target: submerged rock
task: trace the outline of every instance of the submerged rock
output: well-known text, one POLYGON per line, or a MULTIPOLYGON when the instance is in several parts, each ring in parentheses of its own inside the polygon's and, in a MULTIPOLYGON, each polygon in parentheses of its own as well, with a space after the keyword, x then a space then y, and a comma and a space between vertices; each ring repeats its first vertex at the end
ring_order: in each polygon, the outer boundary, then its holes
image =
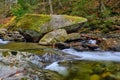
POLYGON ((65 66, 68 68, 68 76, 65 77, 65 80, 75 80, 73 79, 78 80, 115 80, 119 79, 118 80, 120 79, 120 74, 118 77, 119 72, 118 74, 120 67, 120 63, 105 61, 92 61, 82 60, 78 61, 70 60, 72 61, 60 62, 59 63, 62 67, 65 66))

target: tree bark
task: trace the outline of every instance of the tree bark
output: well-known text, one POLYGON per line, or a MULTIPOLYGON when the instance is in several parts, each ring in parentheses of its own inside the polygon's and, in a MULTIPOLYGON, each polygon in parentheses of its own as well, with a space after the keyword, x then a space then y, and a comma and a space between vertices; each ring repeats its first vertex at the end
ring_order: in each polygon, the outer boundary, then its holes
POLYGON ((43 3, 44 12, 46 12, 46 4, 45 0, 43 0, 44 5, 43 3))
POLYGON ((50 14, 53 14, 53 9, 52 2, 53 1, 49 0, 50 10, 50 14))
POLYGON ((58 0, 60 7, 62 7, 62 4, 60 0, 58 0))

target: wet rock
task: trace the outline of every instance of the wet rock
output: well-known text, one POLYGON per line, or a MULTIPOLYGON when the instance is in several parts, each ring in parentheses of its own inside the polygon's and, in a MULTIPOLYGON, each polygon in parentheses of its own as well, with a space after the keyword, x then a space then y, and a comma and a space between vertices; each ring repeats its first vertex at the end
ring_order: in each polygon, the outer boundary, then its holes
POLYGON ((98 40, 94 39, 90 39, 85 37, 85 38, 80 37, 82 38, 77 41, 73 41, 69 43, 70 47, 72 47, 77 50, 80 51, 85 51, 92 50, 92 51, 96 50, 100 50, 99 47, 98 42, 97 44, 98 40))
POLYGON ((115 46, 108 49, 110 50, 115 51, 120 51, 120 45, 115 46))
POLYGON ((100 45, 101 49, 106 50, 116 51, 120 51, 120 47, 119 49, 120 43, 120 33, 118 32, 112 32, 104 35, 102 40, 101 41, 100 45))
POLYGON ((19 29, 20 34, 23 35, 27 43, 28 42, 38 42, 41 36, 41 35, 38 31, 32 30, 23 30, 19 29))
POLYGON ((120 39, 120 33, 110 33, 108 34, 107 34, 103 37, 108 38, 116 38, 120 39))
POLYGON ((46 66, 53 62, 64 60, 67 60, 77 58, 81 58, 79 57, 67 54, 64 53, 58 50, 50 52, 50 51, 47 53, 42 54, 44 55, 36 55, 31 53, 25 52, 14 51, 6 50, 1 50, 0 61, 0 69, 2 73, 0 73, 0 78, 4 80, 4 79, 7 80, 12 80, 31 79, 37 80, 41 79, 46 80, 46 79, 53 80, 57 80, 62 79, 61 75, 60 75, 56 72, 51 71, 43 69, 46 67, 46 66), (56 53, 51 53, 54 52, 56 53))
POLYGON ((61 50, 63 49, 70 48, 70 45, 66 43, 60 42, 58 43, 57 44, 56 42, 55 47, 61 50))
MULTIPOLYGON (((0 56, 0 71, 1 71, 0 75, 0 79, 10 80, 14 80, 18 79, 16 80, 27 79, 32 79, 37 80, 41 79, 45 80, 46 79, 53 80, 57 80, 57 77, 58 79, 60 75, 57 74, 57 73, 47 70, 42 69, 45 68, 42 66, 44 66, 43 62, 46 63, 44 62, 49 62, 44 60, 46 58, 48 58, 50 60, 54 58, 52 55, 50 55, 46 54, 42 56, 38 56, 30 53, 25 52, 13 51, 12 52, 8 51, 8 54, 10 55, 5 56, 1 55, 3 54, 3 50, 0 56)), ((58 58, 56 60, 50 61, 52 62, 56 61, 58 58)), ((61 78, 59 79, 61 80, 61 78)))
POLYGON ((119 44, 120 46, 120 40, 116 38, 107 38, 103 40, 100 45, 102 46, 100 47, 104 50, 107 50, 120 51, 119 44))
POLYGON ((48 33, 40 39, 39 44, 45 45, 54 44, 58 42, 63 42, 67 40, 68 38, 68 36, 66 30, 62 29, 57 29, 59 30, 55 30, 53 31, 48 33))
POLYGON ((4 40, 13 41, 20 41, 18 42, 24 41, 24 37, 17 31, 10 31, 12 32, 7 32, 3 37, 4 40))
POLYGON ((67 35, 69 36, 68 40, 73 40, 80 39, 81 35, 78 33, 72 33, 67 35))

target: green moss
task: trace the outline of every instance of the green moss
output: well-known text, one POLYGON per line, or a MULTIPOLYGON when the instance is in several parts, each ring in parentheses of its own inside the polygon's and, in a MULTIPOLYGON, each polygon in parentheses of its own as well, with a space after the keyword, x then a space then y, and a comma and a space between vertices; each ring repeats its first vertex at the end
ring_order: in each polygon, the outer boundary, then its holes
MULTIPOLYGON (((18 42, 20 43, 16 42, 12 42, 14 43, 10 43, 6 45, 0 45, 0 49, 7 49, 15 51, 27 52, 36 54, 41 55, 46 53, 57 54, 61 54, 61 51, 53 49, 54 48, 50 48, 53 46, 43 46, 39 45, 36 43, 28 43, 18 42)), ((9 55, 8 54, 8 52, 6 51, 2 54, 5 56, 9 55)))
POLYGON ((27 14, 23 16, 19 22, 18 20, 17 27, 18 28, 29 29, 33 30, 40 31, 40 26, 41 26, 46 23, 50 21, 51 18, 50 15, 36 14, 27 14))
POLYGON ((3 49, 17 50, 31 49, 40 48, 45 46, 41 46, 36 43, 30 43, 16 42, 11 42, 11 43, 3 45, 0 45, 0 48, 3 49))
POLYGON ((117 73, 118 71, 119 73, 120 68, 120 64, 115 62, 103 61, 86 61, 82 60, 84 61, 70 61, 65 63, 64 61, 63 63, 61 62, 60 64, 68 67, 69 69, 68 76, 63 80, 75 80, 73 79, 78 80, 76 79, 81 80, 108 80, 108 76, 109 78, 109 80, 117 80, 115 76, 114 78, 110 75, 116 75, 117 73))
POLYGON ((21 80, 29 80, 26 78, 21 78, 21 80))
POLYGON ((9 55, 8 51, 6 51, 2 53, 4 57, 8 56, 9 55))
POLYGON ((64 15, 64 17, 73 23, 77 23, 86 22, 88 20, 85 18, 76 16, 72 16, 64 15))
POLYGON ((95 74, 91 76, 90 79, 91 80, 100 80, 100 76, 95 74))
POLYGON ((0 28, 3 27, 3 24, 0 24, 0 28))

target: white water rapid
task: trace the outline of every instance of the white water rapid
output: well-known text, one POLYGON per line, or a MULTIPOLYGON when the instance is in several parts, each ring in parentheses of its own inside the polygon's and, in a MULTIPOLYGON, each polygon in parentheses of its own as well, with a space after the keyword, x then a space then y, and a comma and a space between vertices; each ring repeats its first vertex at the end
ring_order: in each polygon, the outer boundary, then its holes
POLYGON ((61 66, 57 63, 59 62, 53 62, 53 63, 46 67, 45 69, 53 70, 54 71, 58 72, 58 73, 63 75, 67 75, 67 71, 66 67, 61 66))
POLYGON ((111 61, 115 61, 120 62, 120 52, 116 52, 104 51, 97 51, 93 52, 87 51, 82 51, 84 52, 77 51, 71 48, 67 49, 65 49, 62 51, 68 54, 71 54, 76 56, 80 56, 82 60, 102 60, 111 61))
POLYGON ((0 44, 6 44, 10 42, 11 41, 5 41, 2 39, 0 39, 0 44))
MULTIPOLYGON (((71 54, 77 56, 81 57, 80 58, 80 60, 96 60, 94 61, 98 60, 101 61, 101 60, 105 61, 103 60, 107 61, 111 61, 120 62, 120 52, 116 52, 102 51, 94 52, 86 51, 82 51, 84 52, 77 51, 71 48, 67 49, 64 49, 63 52, 65 52, 67 54, 71 54)), ((61 74, 63 75, 67 75, 68 74, 64 72, 66 71, 67 73, 67 68, 59 65, 58 62, 55 62, 51 64, 44 69, 49 69, 55 71, 56 71, 61 74)))

